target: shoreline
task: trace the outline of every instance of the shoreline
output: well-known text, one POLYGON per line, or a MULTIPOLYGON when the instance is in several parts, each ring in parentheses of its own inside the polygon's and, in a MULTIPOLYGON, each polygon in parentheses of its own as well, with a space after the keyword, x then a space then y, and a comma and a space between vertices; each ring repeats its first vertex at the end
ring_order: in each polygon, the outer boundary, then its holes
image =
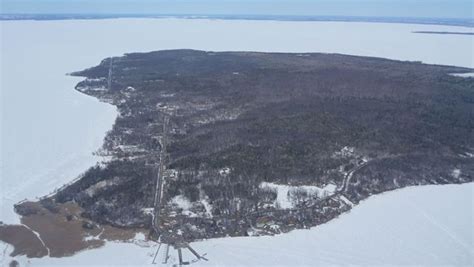
MULTIPOLYGON (((256 246, 266 246, 270 243, 276 243, 287 242, 298 239, 304 236, 308 238, 315 238, 315 240, 306 242, 319 243, 321 238, 328 244, 327 238, 328 233, 322 234, 328 230, 332 232, 338 229, 343 232, 347 232, 341 225, 352 224, 351 221, 374 208, 381 212, 386 209, 390 209, 401 204, 402 207, 409 205, 416 205, 419 212, 425 213, 429 201, 422 196, 429 195, 436 196, 438 192, 451 191, 461 189, 464 194, 468 191, 472 192, 474 182, 460 184, 436 185, 412 186, 389 191, 369 197, 357 205, 349 211, 344 213, 327 223, 306 229, 296 229, 288 233, 280 234, 273 236, 231 237, 226 237, 196 241, 191 243, 196 249, 207 253, 210 260, 209 264, 224 264, 223 258, 216 255, 215 246, 221 247, 232 250, 232 244, 239 246, 248 246, 243 244, 257 244, 256 246), (400 196, 406 196, 401 199, 400 196), (417 195, 416 199, 412 198, 417 195)), ((3 260, 16 259, 21 263, 29 262, 33 263, 46 264, 60 260, 75 262, 79 259, 89 259, 88 255, 93 255, 97 253, 118 253, 117 249, 126 254, 135 254, 139 253, 143 254, 144 258, 134 261, 130 259, 124 264, 147 264, 152 261, 156 245, 154 242, 147 241, 145 237, 141 237, 138 230, 133 238, 130 234, 127 238, 111 240, 102 240, 105 242, 94 249, 89 248, 81 249, 70 255, 62 257, 53 257, 31 258, 19 255, 15 257, 8 256, 3 260)), ((343 234, 339 236, 329 238, 339 240, 343 234)), ((10 244, 10 248, 5 249, 9 253, 13 251, 10 244)), ((446 195, 442 193, 442 199, 449 199, 446 195)), ((369 226, 364 232, 368 232, 372 231, 369 226)), ((394 213, 402 212, 405 209, 400 209, 394 213)), ((429 224, 428 216, 424 219, 429 224)), ((377 214, 373 214, 374 218, 376 218, 377 214)), ((354 243, 354 239, 348 243, 354 243)), ((387 217, 392 217, 397 215, 391 215, 387 217)), ((261 260, 256 261, 263 264, 261 260)), ((369 217, 367 221, 372 221, 369 217)), ((224 255, 231 253, 228 251, 224 255)), ((292 259, 295 257, 290 254, 292 259)), ((431 209, 437 209, 432 206, 431 209)), ((252 254, 246 257, 252 257, 252 254)))
MULTIPOLYGON (((74 96, 74 103, 83 103, 87 105, 93 105, 102 110, 100 117, 104 118, 109 116, 113 116, 113 120, 110 124, 101 122, 101 126, 107 129, 98 133, 91 132, 92 128, 88 129, 83 133, 89 138, 84 142, 85 147, 89 147, 92 149, 82 155, 78 156, 75 151, 70 151, 70 156, 61 159, 48 169, 39 173, 31 174, 24 173, 15 178, 26 181, 18 186, 3 189, 3 195, 1 199, 2 217, 0 220, 4 223, 12 223, 16 224, 20 223, 20 216, 14 212, 14 205, 27 201, 38 201, 55 194, 56 192, 80 179, 87 170, 96 165, 109 161, 105 156, 97 155, 97 153, 102 147, 104 139, 115 123, 119 113, 117 107, 94 97, 80 92, 74 88, 80 80, 80 77, 76 77, 65 74, 57 79, 65 78, 65 82, 73 85, 68 88, 74 96), (42 186, 34 188, 34 192, 29 192, 32 186, 41 184, 42 186), (40 181, 47 181, 48 186, 46 186, 40 181), (10 210, 5 211, 5 207, 10 207, 10 210)), ((82 119, 87 122, 87 116, 82 119)), ((58 88, 63 86, 55 84, 58 88)), ((99 125, 95 125, 95 129, 99 125)))

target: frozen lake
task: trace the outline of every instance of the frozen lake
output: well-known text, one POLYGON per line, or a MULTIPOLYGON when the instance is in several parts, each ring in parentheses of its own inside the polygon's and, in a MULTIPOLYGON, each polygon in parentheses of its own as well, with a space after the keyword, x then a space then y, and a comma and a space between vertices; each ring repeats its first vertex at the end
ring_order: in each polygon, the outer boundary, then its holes
MULTIPOLYGON (((74 178, 98 160, 91 153, 99 148, 106 131, 110 129, 116 115, 115 108, 77 92, 73 88, 80 79, 65 76, 66 73, 94 66, 104 58, 130 52, 183 48, 222 51, 309 52, 323 52, 382 57, 402 60, 421 61, 428 63, 474 67, 473 52, 473 36, 416 34, 412 31, 466 31, 461 27, 422 25, 369 23, 199 20, 168 19, 116 19, 112 20, 20 21, 1 21, 1 92, 0 96, 1 110, 0 221, 11 223, 18 222, 11 205, 25 198, 33 199, 49 192, 74 178)), ((472 185, 455 186, 446 197, 456 199, 458 190, 471 197, 470 201, 456 202, 455 208, 433 205, 445 213, 465 211, 449 215, 472 226, 472 185)), ((457 257, 451 261, 445 261, 456 255, 447 248, 446 252, 434 250, 423 255, 438 264, 466 262, 466 257, 457 257)), ((241 241, 226 241, 227 253, 238 253, 242 260, 246 260, 241 241)), ((376 239, 381 242, 410 240, 405 247, 409 249, 414 233, 401 232, 394 234, 398 239, 376 239)), ((473 234, 472 230, 462 234, 466 238, 462 242, 467 245, 472 260, 473 234)), ((346 244, 348 229, 339 229, 332 238, 346 244)), ((361 245, 353 245, 343 255, 357 255, 361 245)), ((283 252, 295 245, 289 241, 275 249, 283 252)), ((393 227, 393 221, 381 220, 381 229, 393 227)), ((468 231, 460 226, 451 225, 450 221, 442 226, 452 232, 453 227, 468 231)), ((404 221, 397 221, 396 231, 410 226, 404 221)), ((351 262, 341 255, 335 258, 335 264, 351 262)), ((366 244, 373 236, 357 236, 362 239, 361 244, 366 244)), ((443 219, 443 213, 434 213, 434 222, 443 219)), ((333 243, 318 243, 318 247, 333 248, 333 243)), ((347 220, 356 214, 355 210, 348 215, 343 216, 339 221, 347 220)), ((380 196, 366 202, 379 203, 385 196, 380 196)), ((305 232, 308 237, 323 230, 317 229, 305 232)), ((444 246, 440 240, 432 240, 430 244, 444 246)), ((299 231, 278 238, 292 238, 299 231)), ((338 227, 336 222, 320 227, 338 227)), ((381 214, 385 207, 381 206, 377 214, 381 214)), ((401 218, 411 216, 398 213, 401 218)), ((374 243, 374 247, 387 245, 374 243)), ((211 244, 222 240, 201 243, 211 244)), ((399 261, 389 262, 396 265, 399 261)), ((204 251, 211 255, 213 251, 204 251)))

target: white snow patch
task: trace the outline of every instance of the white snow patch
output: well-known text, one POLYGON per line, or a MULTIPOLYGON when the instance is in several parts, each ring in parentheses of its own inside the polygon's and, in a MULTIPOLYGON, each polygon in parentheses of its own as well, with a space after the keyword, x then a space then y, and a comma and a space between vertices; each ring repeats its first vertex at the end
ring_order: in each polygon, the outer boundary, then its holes
POLYGON ((468 78, 469 77, 474 77, 474 72, 470 73, 451 73, 450 75, 458 77, 468 78))
POLYGON ((166 177, 172 179, 174 179, 178 177, 178 171, 174 169, 166 169, 165 172, 166 177))
POLYGON ((195 213, 189 210, 184 210, 180 213, 183 215, 190 217, 197 217, 199 216, 195 213))
POLYGON ((168 98, 176 96, 175 95, 175 93, 166 93, 159 95, 164 98, 168 98))
POLYGON ((127 153, 137 153, 146 152, 146 150, 142 148, 141 148, 137 145, 117 145, 116 148, 121 150, 122 152, 127 153))
POLYGON ((140 232, 136 233, 136 234, 134 238, 134 240, 137 240, 142 241, 146 240, 146 236, 141 232, 140 232))
POLYGON ((459 178, 461 174, 461 170, 456 168, 455 170, 454 168, 451 174, 452 176, 453 177, 457 179, 459 178))
POLYGON ((104 81, 107 79, 103 77, 100 78, 87 78, 86 81, 91 82, 99 82, 104 81))
POLYGON ((468 152, 464 152, 466 153, 460 154, 461 157, 466 158, 472 158, 474 157, 474 153, 468 152))
POLYGON ((345 196, 341 195, 338 197, 346 204, 350 206, 351 206, 355 205, 348 199, 345 197, 345 196))
POLYGON ((393 178, 393 183, 397 189, 398 188, 400 187, 396 178, 393 178))
POLYGON ((219 173, 221 175, 225 175, 223 176, 230 174, 231 169, 229 167, 225 167, 221 169, 220 168, 219 173))
POLYGON ((113 179, 102 181, 97 182, 96 184, 92 185, 85 190, 85 192, 88 196, 92 197, 94 195, 100 190, 107 187, 115 185, 119 183, 120 179, 119 177, 114 177, 113 179))
POLYGON ((98 236, 100 235, 97 236, 89 235, 85 237, 84 240, 87 241, 99 240, 98 236))
POLYGON ((87 86, 83 86, 85 87, 78 87, 78 90, 82 92, 87 91, 97 91, 95 92, 103 91, 107 91, 107 88, 102 86, 93 87, 87 86))
POLYGON ((152 207, 148 207, 150 208, 142 208, 141 211, 145 214, 153 214, 154 212, 154 208, 152 207))
POLYGON ((212 206, 209 202, 207 198, 205 198, 201 200, 201 202, 203 205, 205 209, 205 213, 206 217, 211 218, 212 216, 212 206))
POLYGON ((353 155, 354 155, 355 148, 353 147, 344 146, 340 151, 338 151, 334 152, 334 156, 337 157, 349 157, 353 155))
POLYGON ((154 242, 149 240, 148 241, 144 233, 140 232, 139 231, 131 241, 133 243, 141 247, 146 248, 153 246, 153 245, 157 243, 154 242))
POLYGON ((173 197, 172 200, 169 202, 173 205, 181 209, 181 214, 191 217, 198 217, 197 214, 190 210, 193 206, 189 199, 184 196, 180 195, 173 197))
POLYGON ((271 190, 277 192, 277 197, 274 203, 274 207, 282 209, 289 209, 294 208, 297 203, 297 194, 306 194, 307 198, 316 197, 322 198, 334 194, 337 186, 333 184, 329 184, 322 188, 315 186, 310 186, 306 185, 300 186, 295 186, 280 184, 271 183, 265 182, 260 183, 260 188, 266 190, 271 190))

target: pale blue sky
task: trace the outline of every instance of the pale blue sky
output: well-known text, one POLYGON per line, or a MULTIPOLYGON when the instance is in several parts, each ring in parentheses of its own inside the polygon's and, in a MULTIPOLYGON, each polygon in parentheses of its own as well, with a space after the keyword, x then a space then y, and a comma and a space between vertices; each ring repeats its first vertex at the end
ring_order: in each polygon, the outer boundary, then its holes
POLYGON ((420 17, 449 18, 473 18, 473 0, 239 0, 115 0, 1 0, 1 13, 59 13, 120 14, 126 13, 131 14, 188 14, 229 15, 305 15, 358 16, 420 17))

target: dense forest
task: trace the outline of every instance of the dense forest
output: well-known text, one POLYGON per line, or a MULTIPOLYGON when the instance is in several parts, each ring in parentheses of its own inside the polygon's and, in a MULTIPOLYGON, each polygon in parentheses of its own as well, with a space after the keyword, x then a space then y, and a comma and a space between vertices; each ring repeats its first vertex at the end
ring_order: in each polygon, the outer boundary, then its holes
POLYGON ((86 77, 75 89, 118 107, 119 115, 98 154, 110 157, 109 161, 91 168, 79 180, 46 199, 45 203, 75 201, 85 210, 83 216, 97 222, 123 227, 147 227, 158 235, 167 233, 165 238, 191 240, 221 236, 272 234, 320 224, 332 219, 370 195, 407 186, 472 182, 474 177, 474 79, 458 77, 449 74, 471 72, 470 69, 347 55, 311 53, 302 54, 238 52, 210 52, 190 50, 170 50, 147 53, 134 53, 103 60, 99 65, 73 74, 86 77), (152 228, 157 177, 160 173, 163 178, 163 199, 159 205, 161 221, 158 228, 152 228))

